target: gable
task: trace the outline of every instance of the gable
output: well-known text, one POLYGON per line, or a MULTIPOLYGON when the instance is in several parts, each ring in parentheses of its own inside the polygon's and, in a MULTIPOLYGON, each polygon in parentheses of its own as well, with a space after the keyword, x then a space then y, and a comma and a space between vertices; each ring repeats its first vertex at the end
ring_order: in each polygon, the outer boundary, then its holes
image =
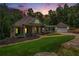
POLYGON ((39 24, 40 24, 40 23, 39 19, 35 19, 34 23, 39 24))
POLYGON ((31 23, 32 23, 32 22, 35 18, 28 16, 25 17, 15 23, 14 26, 18 26, 27 25, 31 23))

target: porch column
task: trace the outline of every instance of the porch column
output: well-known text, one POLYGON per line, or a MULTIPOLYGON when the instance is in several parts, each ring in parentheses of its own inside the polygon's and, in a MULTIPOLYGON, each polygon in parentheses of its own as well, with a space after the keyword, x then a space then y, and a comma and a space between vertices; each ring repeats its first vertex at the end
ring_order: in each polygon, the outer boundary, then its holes
POLYGON ((20 35, 23 36, 24 34, 24 26, 20 27, 20 35))
POLYGON ((49 32, 51 32, 51 27, 49 25, 48 29, 49 27, 49 32))
POLYGON ((44 32, 42 30, 43 27, 41 25, 40 29, 40 33, 44 32))
POLYGON ((41 26, 39 26, 39 35, 41 32, 41 26))
POLYGON ((35 26, 33 26, 32 29, 32 33, 35 34, 39 32, 39 27, 35 26))
POLYGON ((23 35, 26 36, 29 34, 30 30, 29 26, 24 26, 23 29, 23 35))
POLYGON ((26 34, 25 32, 25 28, 27 27, 23 26, 23 34, 24 38, 26 34))
POLYGON ((39 33, 39 26, 37 26, 36 29, 37 33, 39 33))
POLYGON ((29 26, 27 29, 27 31, 28 35, 32 35, 32 26, 29 26))

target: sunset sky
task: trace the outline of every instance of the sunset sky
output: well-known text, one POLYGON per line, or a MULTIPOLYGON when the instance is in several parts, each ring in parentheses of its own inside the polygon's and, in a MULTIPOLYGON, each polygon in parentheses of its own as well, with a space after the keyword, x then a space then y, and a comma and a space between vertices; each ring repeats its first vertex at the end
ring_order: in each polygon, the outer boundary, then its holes
MULTIPOLYGON (((27 10, 28 8, 32 8, 34 11, 35 12, 39 11, 40 12, 44 14, 44 15, 47 14, 48 14, 48 12, 50 9, 55 10, 57 10, 55 9, 59 6, 57 5, 61 5, 63 8, 64 3, 8 3, 7 5, 9 6, 7 7, 14 8, 22 10, 27 10)), ((70 6, 74 5, 74 3, 68 3, 69 7, 70 6)))

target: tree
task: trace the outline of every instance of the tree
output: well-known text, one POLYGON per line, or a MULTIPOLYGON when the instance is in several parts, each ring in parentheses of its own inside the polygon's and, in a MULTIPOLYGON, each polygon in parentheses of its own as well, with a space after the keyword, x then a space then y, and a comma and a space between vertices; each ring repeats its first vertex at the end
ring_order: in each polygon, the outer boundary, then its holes
POLYGON ((63 17, 64 19, 63 14, 63 8, 61 6, 60 4, 56 10, 57 16, 57 21, 59 22, 63 22, 63 17))
POLYGON ((50 18, 50 24, 52 25, 56 25, 57 24, 56 13, 55 11, 50 10, 49 9, 48 14, 50 18))
POLYGON ((68 24, 68 20, 69 14, 68 16, 69 12, 69 7, 66 3, 64 6, 63 13, 64 11, 63 15, 63 19, 64 23, 68 24))
POLYGON ((54 13, 52 12, 54 11, 50 10, 48 12, 50 16, 54 13))
POLYGON ((17 21, 22 18, 22 16, 19 10, 18 9, 14 9, 8 8, 6 4, 1 4, 0 7, 0 39, 3 39, 10 36, 10 32, 12 25, 13 24, 17 21))
POLYGON ((32 8, 29 8, 27 14, 28 15, 34 17, 34 12, 32 8))
POLYGON ((44 22, 43 23, 47 25, 50 25, 50 20, 51 22, 49 15, 45 15, 44 18, 44 22))
POLYGON ((43 24, 44 19, 43 18, 43 14, 40 12, 36 12, 35 15, 36 19, 37 17, 43 24))
POLYGON ((68 25, 71 27, 75 27, 75 24, 77 20, 75 19, 78 19, 78 9, 75 8, 77 8, 75 4, 73 7, 72 5, 69 9, 68 16, 68 22, 69 20, 68 25), (70 16, 69 17, 69 15, 70 15, 70 16))
POLYGON ((75 27, 79 28, 79 18, 78 18, 73 21, 74 27, 75 27))
POLYGON ((76 7, 75 8, 78 12, 79 8, 79 3, 76 4, 72 7, 76 7))
POLYGON ((66 11, 69 7, 67 4, 64 4, 64 8, 66 11))

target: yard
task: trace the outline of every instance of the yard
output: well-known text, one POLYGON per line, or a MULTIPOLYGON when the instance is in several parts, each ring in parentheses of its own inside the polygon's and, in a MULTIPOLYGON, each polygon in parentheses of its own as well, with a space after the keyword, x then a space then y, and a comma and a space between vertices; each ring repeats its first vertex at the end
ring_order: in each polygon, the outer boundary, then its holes
POLYGON ((71 35, 65 35, 63 36, 58 36, 54 37, 50 36, 51 37, 45 37, 41 38, 38 40, 36 40, 28 42, 24 42, 12 45, 4 46, 5 47, 0 47, 0 55, 6 55, 4 56, 11 55, 24 55, 22 56, 29 55, 33 55, 38 52, 53 52, 54 50, 54 52, 60 48, 60 45, 68 41, 73 39, 75 37, 71 35))

